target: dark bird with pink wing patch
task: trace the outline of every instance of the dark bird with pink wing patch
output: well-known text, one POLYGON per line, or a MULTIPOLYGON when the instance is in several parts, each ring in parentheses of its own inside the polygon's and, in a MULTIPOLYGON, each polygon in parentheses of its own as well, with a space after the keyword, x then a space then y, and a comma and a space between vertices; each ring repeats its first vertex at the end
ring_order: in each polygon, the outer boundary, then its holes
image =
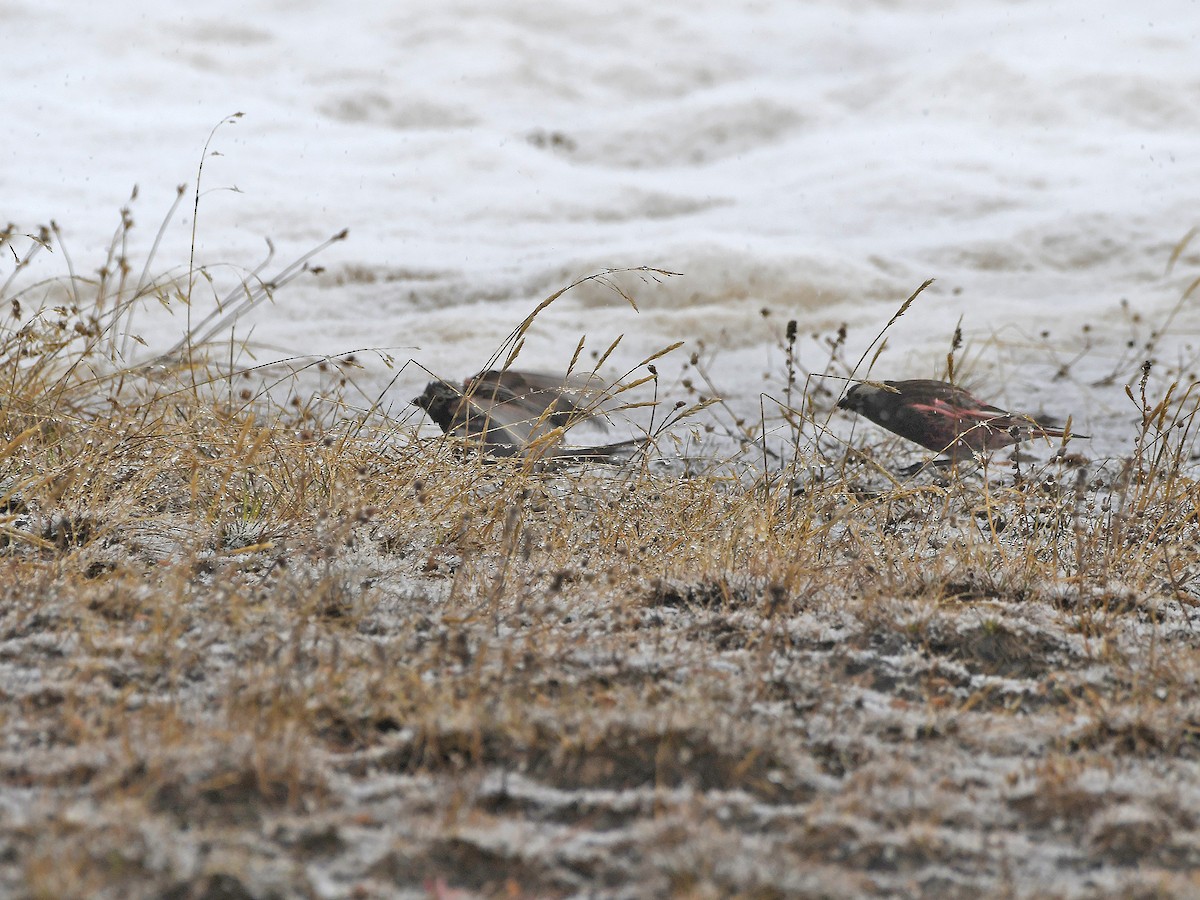
POLYGON ((948 455, 956 459, 980 452, 995 450, 1034 438, 1059 439, 1066 436, 1067 431, 1040 423, 1030 416, 1014 414, 982 402, 965 390, 949 383, 930 379, 879 382, 883 387, 865 383, 854 384, 839 402, 837 407, 861 414, 877 424, 936 453, 948 455))

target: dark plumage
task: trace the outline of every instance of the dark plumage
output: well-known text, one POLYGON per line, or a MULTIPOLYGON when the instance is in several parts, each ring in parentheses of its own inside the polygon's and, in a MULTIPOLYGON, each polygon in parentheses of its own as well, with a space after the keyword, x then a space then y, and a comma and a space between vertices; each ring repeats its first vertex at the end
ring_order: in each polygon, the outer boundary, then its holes
POLYGON ((1002 448, 1032 438, 1063 438, 1065 433, 1060 429, 1041 424, 1029 416, 1016 415, 982 402, 960 387, 936 380, 916 379, 880 382, 895 391, 863 383, 853 385, 837 406, 860 414, 887 429, 932 451, 956 457, 1002 448))
POLYGON ((478 442, 492 456, 526 455, 531 449, 539 457, 609 460, 616 450, 634 445, 637 441, 627 441, 600 447, 563 449, 558 446, 563 431, 595 415, 605 394, 606 386, 596 375, 583 375, 566 378, 508 369, 483 371, 465 380, 460 388, 446 381, 432 381, 412 403, 426 411, 443 432, 478 442))

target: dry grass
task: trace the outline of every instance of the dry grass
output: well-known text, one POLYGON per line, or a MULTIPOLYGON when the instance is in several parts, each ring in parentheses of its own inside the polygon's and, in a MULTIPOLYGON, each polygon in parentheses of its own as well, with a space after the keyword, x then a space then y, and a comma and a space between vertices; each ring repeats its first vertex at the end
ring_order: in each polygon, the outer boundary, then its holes
MULTIPOLYGON (((139 298, 174 302, 179 282, 121 284, 119 253, 109 277, 58 284, 64 306, 0 331, 0 673, 4 743, 0 753, 0 894, 33 897, 384 897, 408 895, 781 897, 846 895, 1187 896, 1200 889, 1199 485, 1190 469, 1196 395, 1182 386, 1158 398, 1132 385, 1145 420, 1125 463, 1106 470, 1067 465, 902 481, 872 448, 850 448, 823 433, 832 397, 786 378, 793 455, 766 477, 734 479, 729 459, 685 479, 650 468, 542 471, 519 461, 485 461, 349 402, 354 368, 334 360, 269 394, 227 366, 174 355, 149 368, 129 365, 121 322, 139 298)), ((754 460, 757 426, 725 423, 754 460)), ((723 422, 720 405, 696 412, 696 422, 723 422)))

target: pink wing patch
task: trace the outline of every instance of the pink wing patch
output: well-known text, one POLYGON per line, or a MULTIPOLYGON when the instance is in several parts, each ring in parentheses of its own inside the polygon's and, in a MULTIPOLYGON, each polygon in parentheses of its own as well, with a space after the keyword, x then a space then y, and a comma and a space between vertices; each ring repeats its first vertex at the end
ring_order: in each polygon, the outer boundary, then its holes
POLYGON ((966 419, 971 418, 986 421, 992 421, 1005 415, 999 411, 986 411, 978 409, 968 409, 954 406, 941 399, 937 399, 929 404, 914 403, 910 405, 911 409, 942 416, 946 416, 956 419, 966 419))

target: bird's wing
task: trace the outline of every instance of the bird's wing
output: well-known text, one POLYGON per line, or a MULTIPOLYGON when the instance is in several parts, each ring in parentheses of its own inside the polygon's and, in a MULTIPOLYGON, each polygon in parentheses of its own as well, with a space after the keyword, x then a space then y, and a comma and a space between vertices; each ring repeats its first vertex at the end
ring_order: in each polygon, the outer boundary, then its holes
POLYGON ((1007 412, 997 407, 983 404, 969 406, 965 406, 940 398, 936 398, 928 403, 911 403, 910 408, 932 415, 952 418, 958 420, 974 420, 992 423, 1003 428, 1002 420, 1007 420, 1015 425, 1017 420, 1007 412))
POLYGON ((595 375, 583 375, 566 377, 513 370, 488 370, 471 377, 464 384, 464 393, 468 396, 491 402, 492 415, 504 422, 528 422, 532 428, 538 424, 566 428, 591 417, 597 412, 606 389, 604 382, 595 375))

